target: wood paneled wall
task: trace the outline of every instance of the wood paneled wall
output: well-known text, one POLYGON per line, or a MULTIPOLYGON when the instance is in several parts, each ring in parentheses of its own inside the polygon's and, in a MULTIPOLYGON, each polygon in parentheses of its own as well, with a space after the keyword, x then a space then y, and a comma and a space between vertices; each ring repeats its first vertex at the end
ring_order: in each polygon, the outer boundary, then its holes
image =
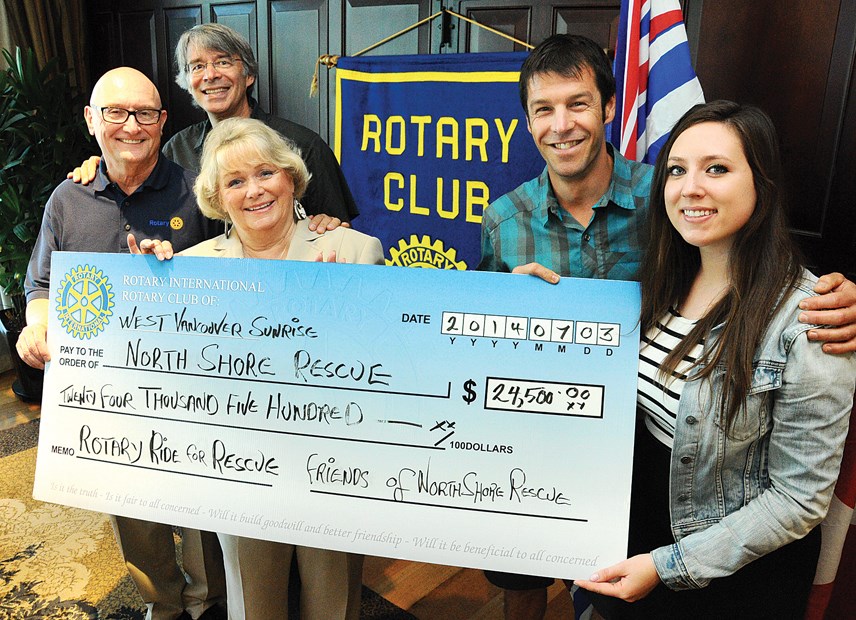
POLYGON ((821 271, 840 270, 856 277, 856 207, 856 198, 843 187, 851 181, 854 171, 853 149, 855 143, 852 76, 856 39, 856 5, 850 0, 816 0, 812 2, 781 2, 777 0, 707 0, 695 14, 692 6, 688 7, 688 20, 699 19, 696 68, 708 100, 724 98, 757 105, 769 113, 779 130, 791 222, 796 236, 813 267, 821 271))
MULTIPOLYGON (((774 0, 682 0, 697 71, 708 99, 727 98, 759 105, 771 114, 780 132, 794 231, 815 270, 841 270, 856 280, 856 88, 852 80, 856 38, 856 4, 849 0, 815 0, 811 3, 774 0)), ((567 0, 560 2, 513 0, 220 0, 92 0, 89 4, 93 76, 121 63, 135 66, 151 76, 158 86, 170 113, 167 132, 171 133, 204 117, 174 81, 173 51, 178 35, 193 24, 212 21, 224 23, 243 33, 257 51, 261 73, 256 93, 263 105, 277 115, 308 125, 332 142, 333 73, 321 68, 319 97, 310 98, 307 92, 319 54, 352 54, 440 10, 442 5, 532 44, 557 31, 584 34, 611 48, 614 44, 620 0, 567 0)), ((369 54, 397 54, 508 51, 522 47, 454 18, 444 32, 440 18, 392 41, 369 54)))

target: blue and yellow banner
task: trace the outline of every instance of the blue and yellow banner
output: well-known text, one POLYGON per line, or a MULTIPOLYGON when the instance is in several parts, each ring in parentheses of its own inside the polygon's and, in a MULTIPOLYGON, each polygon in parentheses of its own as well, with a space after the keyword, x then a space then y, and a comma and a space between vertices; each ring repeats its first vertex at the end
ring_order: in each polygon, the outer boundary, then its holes
POLYGON ((448 269, 475 269, 480 257, 479 235, 483 211, 490 202, 540 173, 544 164, 528 132, 518 93, 518 75, 526 53, 384 56, 338 59, 335 151, 360 210, 357 229, 380 238, 387 252, 387 264, 448 269))

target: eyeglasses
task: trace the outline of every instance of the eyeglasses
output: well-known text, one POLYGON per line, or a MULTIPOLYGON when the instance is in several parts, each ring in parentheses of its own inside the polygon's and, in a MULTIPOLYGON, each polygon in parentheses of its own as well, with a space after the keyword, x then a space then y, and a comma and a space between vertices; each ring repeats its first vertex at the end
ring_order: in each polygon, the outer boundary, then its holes
POLYGON ((208 62, 197 62, 186 65, 186 71, 192 75, 197 76, 204 72, 208 65, 212 65, 216 71, 225 71, 231 69, 236 63, 242 60, 238 58, 221 58, 217 60, 208 62))
POLYGON ((126 122, 130 116, 133 116, 139 125, 152 125, 158 122, 163 111, 162 109, 149 109, 131 110, 115 107, 100 107, 101 116, 105 122, 116 124, 122 124, 126 122))

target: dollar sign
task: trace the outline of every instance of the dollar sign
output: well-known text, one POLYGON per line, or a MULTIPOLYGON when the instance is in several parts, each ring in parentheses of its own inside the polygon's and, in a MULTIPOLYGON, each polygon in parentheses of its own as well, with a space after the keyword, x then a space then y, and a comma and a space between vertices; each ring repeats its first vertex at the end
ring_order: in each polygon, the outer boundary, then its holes
POLYGON ((476 384, 475 380, 470 379, 464 382, 463 387, 466 393, 460 397, 469 405, 476 399, 477 395, 473 388, 476 384))

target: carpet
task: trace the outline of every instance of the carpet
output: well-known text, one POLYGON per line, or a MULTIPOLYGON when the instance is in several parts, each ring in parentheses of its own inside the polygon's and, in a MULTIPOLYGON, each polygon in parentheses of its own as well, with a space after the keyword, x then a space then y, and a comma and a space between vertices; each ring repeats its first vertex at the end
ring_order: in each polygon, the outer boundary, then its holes
MULTIPOLYGON (((145 613, 141 600, 123 565, 108 519, 103 514, 36 501, 32 497, 38 430, 38 420, 0 432, 0 620, 46 619, 69 620, 143 620, 145 613)), ((414 616, 400 609, 364 586, 361 613, 361 620, 415 620, 414 616)))

